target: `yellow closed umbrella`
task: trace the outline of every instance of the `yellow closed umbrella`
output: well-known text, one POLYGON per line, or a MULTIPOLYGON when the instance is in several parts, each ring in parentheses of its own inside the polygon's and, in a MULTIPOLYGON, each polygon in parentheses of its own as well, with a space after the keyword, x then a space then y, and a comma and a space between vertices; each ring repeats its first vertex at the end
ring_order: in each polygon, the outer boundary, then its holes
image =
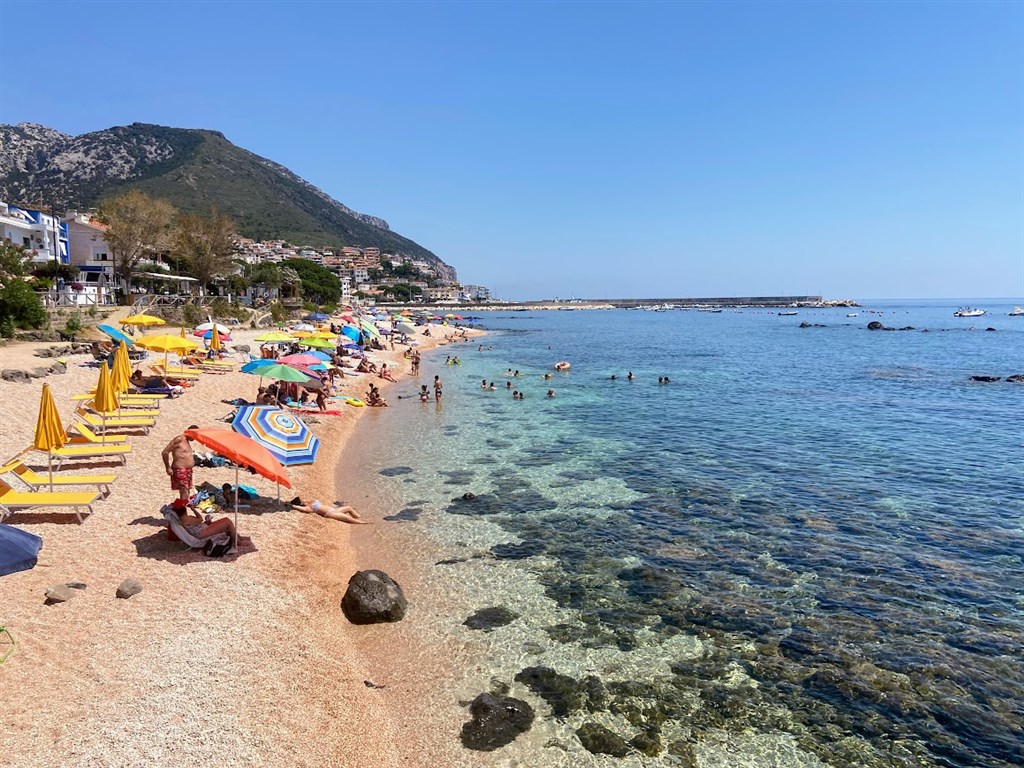
POLYGON ((183 325, 180 330, 180 337, 183 339, 187 339, 187 336, 186 329, 183 325))
POLYGON ((37 450, 48 452, 48 460, 50 483, 50 489, 53 490, 53 480, 52 453, 53 449, 63 447, 68 439, 61 422, 49 385, 44 383, 41 396, 40 407, 33 446, 37 450))
POLYGON ((130 315, 121 321, 122 325, 143 326, 156 326, 166 324, 163 319, 147 314, 130 315))
POLYGON ((101 365, 98 383, 94 392, 92 404, 94 409, 99 412, 103 421, 102 440, 105 441, 106 431, 105 423, 107 414, 119 408, 118 398, 113 386, 106 362, 101 365))
POLYGON ((127 392, 129 387, 131 372, 128 355, 127 346, 123 340, 122 340, 115 353, 112 370, 111 371, 110 385, 115 395, 127 392))
POLYGON ((210 350, 219 351, 222 346, 219 332, 217 326, 214 325, 211 332, 211 337, 209 346, 210 350))

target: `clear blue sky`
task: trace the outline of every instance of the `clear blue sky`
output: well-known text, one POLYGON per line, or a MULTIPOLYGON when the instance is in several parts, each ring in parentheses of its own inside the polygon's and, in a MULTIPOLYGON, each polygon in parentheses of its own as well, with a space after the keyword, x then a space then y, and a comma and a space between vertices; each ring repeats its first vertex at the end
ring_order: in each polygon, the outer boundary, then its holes
POLYGON ((678 3, 323 3, 223 2, 24 3, 0 2, 0 122, 38 122, 74 135, 136 121, 221 130, 232 142, 287 166, 357 211, 375 214, 455 266, 464 282, 486 284, 505 298, 731 295, 821 293, 834 298, 1024 296, 1024 2, 678 3))

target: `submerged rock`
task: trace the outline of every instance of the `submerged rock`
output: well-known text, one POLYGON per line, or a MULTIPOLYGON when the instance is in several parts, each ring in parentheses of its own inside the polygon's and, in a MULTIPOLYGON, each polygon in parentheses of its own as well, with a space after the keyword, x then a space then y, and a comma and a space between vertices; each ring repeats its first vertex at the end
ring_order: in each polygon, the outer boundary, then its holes
POLYGON ((524 669, 515 676, 515 681, 525 685, 549 704, 555 717, 562 718, 573 712, 583 709, 587 698, 585 688, 574 678, 559 673, 548 667, 530 667, 524 669))
POLYGON ((462 743, 466 748, 481 751, 492 751, 511 743, 521 734, 529 730, 535 717, 533 709, 527 702, 510 697, 496 695, 489 693, 480 693, 470 705, 471 720, 463 725, 460 737, 462 743))
POLYGON ((604 726, 593 722, 586 722, 577 729, 576 733, 585 749, 594 754, 606 754, 616 757, 625 757, 630 751, 630 747, 625 739, 604 726))
POLYGON ((401 587, 385 572, 378 570, 357 571, 351 578, 341 603, 341 607, 346 617, 352 624, 365 624, 400 621, 404 616, 407 608, 407 602, 401 587))
POLYGON ((1000 381, 1001 377, 996 376, 984 375, 972 375, 970 378, 971 381, 980 382, 984 382, 988 383, 1000 381))
POLYGON ((519 618, 519 614, 505 607, 495 606, 478 610, 466 619, 463 624, 471 629, 489 632, 497 628, 508 625, 519 618))

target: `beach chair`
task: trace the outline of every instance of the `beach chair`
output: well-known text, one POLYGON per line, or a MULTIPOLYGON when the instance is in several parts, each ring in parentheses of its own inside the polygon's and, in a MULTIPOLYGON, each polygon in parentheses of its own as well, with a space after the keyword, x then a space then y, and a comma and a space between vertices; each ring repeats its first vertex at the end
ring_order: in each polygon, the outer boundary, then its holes
POLYGON ((92 515, 92 504, 98 499, 100 494, 92 491, 78 492, 20 492, 13 490, 6 482, 0 481, 0 521, 11 515, 17 509, 41 507, 73 507, 78 523, 83 523, 81 510, 84 508, 88 513, 92 515))
MULTIPOLYGON (((126 455, 131 452, 132 448, 130 444, 105 445, 101 444, 74 444, 52 449, 49 453, 57 460, 55 469, 59 471, 65 460, 107 458, 114 457, 119 458, 122 464, 126 464, 126 455)), ((34 450, 30 447, 26 450, 34 450)))
MULTIPOLYGON (((120 405, 125 408, 134 407, 144 407, 159 408, 161 400, 165 399, 166 395, 159 393, 147 394, 139 393, 137 394, 119 394, 117 398, 120 405)), ((90 393, 71 395, 72 401, 91 401, 94 397, 94 393, 90 393)))
POLYGON ((118 429, 139 429, 148 434, 150 428, 156 423, 152 417, 118 416, 110 416, 104 419, 98 414, 88 411, 83 408, 78 408, 75 413, 90 427, 101 430, 118 429))
POLYGON ((195 369, 191 369, 173 368, 169 367, 165 369, 163 365, 153 365, 149 368, 160 376, 167 378, 174 378, 192 380, 198 379, 202 373, 195 369))
MULTIPOLYGON (((75 486, 95 486, 104 498, 110 494, 110 486, 116 479, 114 475, 66 475, 54 474, 52 480, 52 487, 75 486)), ((38 474, 25 465, 19 458, 0 467, 0 474, 12 473, 33 491, 46 490, 51 489, 51 481, 49 475, 38 474)))
POLYGON ((169 528, 179 540, 191 549, 202 549, 210 542, 217 544, 224 544, 230 542, 230 536, 226 533, 220 533, 204 538, 197 537, 188 531, 181 522, 178 515, 170 505, 164 505, 161 510, 163 516, 167 521, 169 528))
POLYGON ((127 442, 127 436, 122 434, 109 434, 104 437, 95 433, 84 422, 75 422, 68 427, 75 430, 79 433, 75 435, 69 435, 69 444, 95 444, 100 445, 123 444, 127 442))
POLYGON ((120 409, 105 412, 97 410, 93 402, 89 402, 84 405, 89 411, 101 416, 105 416, 109 419, 113 417, 128 418, 154 418, 160 415, 159 409, 142 407, 136 408, 131 408, 131 413, 125 415, 120 409))

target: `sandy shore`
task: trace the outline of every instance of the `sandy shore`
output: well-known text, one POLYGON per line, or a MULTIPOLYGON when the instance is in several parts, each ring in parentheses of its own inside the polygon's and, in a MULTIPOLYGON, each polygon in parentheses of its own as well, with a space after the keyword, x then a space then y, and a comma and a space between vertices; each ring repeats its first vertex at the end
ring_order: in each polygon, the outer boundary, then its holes
MULTIPOLYGON (((0 578, 0 616, 19 644, 0 672, 7 716, 2 749, 10 766, 95 766, 224 764, 229 765, 360 766, 437 765, 452 736, 423 732, 410 739, 409 702, 400 689, 383 693, 366 685, 381 673, 380 653, 401 652, 396 643, 374 643, 389 627, 354 628, 345 621, 338 606, 350 575, 366 564, 351 544, 352 526, 283 510, 274 501, 275 485, 247 472, 240 481, 256 487, 268 501, 241 513, 240 531, 253 539, 253 548, 232 559, 207 558, 167 539, 158 509, 173 497, 159 454, 168 441, 190 424, 228 427, 220 420, 234 409, 222 401, 255 395, 256 378, 237 373, 204 376, 182 397, 164 402, 151 434, 130 436, 133 451, 126 465, 79 461, 74 472, 117 474, 111 496, 94 504, 95 513, 81 525, 66 512, 17 512, 7 522, 43 537, 44 546, 36 569, 0 578), (88 586, 67 603, 43 605, 46 587, 80 581, 88 586), (142 582, 143 592, 127 600, 115 598, 116 587, 129 576, 142 582)), ((358 418, 372 410, 341 405, 341 416, 303 415, 323 444, 315 465, 290 469, 294 490, 282 489, 282 497, 341 498, 334 484, 334 469, 358 418)), ((3 459, 31 444, 42 381, 27 384, 0 382, 3 459)), ((68 357, 68 373, 48 376, 65 426, 73 420, 72 394, 85 392, 95 383, 97 372, 82 355, 68 357)), ((1 368, 30 368, 45 363, 32 355, 41 344, 19 344, 0 348, 1 368)), ((234 482, 234 470, 196 468, 196 483, 234 482)), ((343 393, 362 397, 369 380, 384 385, 375 375, 345 378, 343 393)), ((371 355, 401 373, 400 383, 410 368, 398 351, 371 355)), ((25 463, 44 472, 46 456, 30 452, 25 463)), ((238 331, 232 344, 249 343, 258 331, 238 331)), ((443 340, 421 339, 422 352, 443 340)))

